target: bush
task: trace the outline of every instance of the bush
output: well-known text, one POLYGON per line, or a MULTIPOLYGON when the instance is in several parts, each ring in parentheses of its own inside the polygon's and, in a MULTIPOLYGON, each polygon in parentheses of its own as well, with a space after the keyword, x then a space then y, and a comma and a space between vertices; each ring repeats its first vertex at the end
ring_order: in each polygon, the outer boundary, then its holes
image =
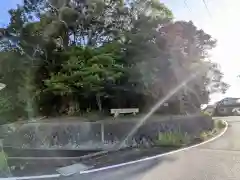
POLYGON ((163 146, 180 146, 188 144, 190 141, 190 137, 186 134, 188 133, 184 133, 184 134, 180 132, 166 132, 164 133, 159 133, 157 141, 155 143, 156 145, 163 146))
POLYGON ((210 131, 204 131, 200 133, 200 139, 203 141, 207 140, 210 136, 211 138, 212 132, 210 131))
POLYGON ((208 116, 212 116, 214 114, 212 113, 207 111, 203 111, 202 114, 208 116))
POLYGON ((226 124, 221 120, 216 120, 214 124, 215 128, 220 129, 222 129, 226 127, 226 124))

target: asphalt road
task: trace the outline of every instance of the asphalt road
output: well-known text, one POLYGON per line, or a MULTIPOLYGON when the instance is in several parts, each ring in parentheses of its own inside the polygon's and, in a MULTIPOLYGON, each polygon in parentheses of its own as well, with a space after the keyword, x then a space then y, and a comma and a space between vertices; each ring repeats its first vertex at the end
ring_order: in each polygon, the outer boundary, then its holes
POLYGON ((62 178, 68 180, 95 180, 93 179, 100 180, 240 180, 240 117, 223 117, 229 123, 229 127, 227 131, 223 136, 216 140, 207 144, 185 151, 179 152, 175 154, 144 162, 119 168, 93 173, 82 175, 77 175, 67 178, 62 178))

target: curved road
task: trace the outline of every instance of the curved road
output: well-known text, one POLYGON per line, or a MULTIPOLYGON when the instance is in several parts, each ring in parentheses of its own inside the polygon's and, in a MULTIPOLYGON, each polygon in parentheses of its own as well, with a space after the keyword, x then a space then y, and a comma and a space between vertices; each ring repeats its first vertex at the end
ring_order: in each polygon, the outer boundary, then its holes
POLYGON ((73 180, 88 180, 92 179, 101 180, 240 180, 240 117, 223 117, 229 123, 229 127, 227 131, 223 136, 218 139, 214 141, 201 146, 156 159, 136 164, 114 169, 93 173, 81 175, 76 175, 66 179, 73 180))

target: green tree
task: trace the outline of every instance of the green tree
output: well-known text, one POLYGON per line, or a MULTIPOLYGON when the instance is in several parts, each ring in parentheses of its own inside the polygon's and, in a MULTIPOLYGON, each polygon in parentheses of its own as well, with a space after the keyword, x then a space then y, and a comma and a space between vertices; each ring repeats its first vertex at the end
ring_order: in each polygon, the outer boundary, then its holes
MULTIPOLYGON (((109 45, 98 48, 80 47, 72 47, 67 51, 63 53, 69 54, 68 59, 64 64, 63 62, 62 69, 57 73, 51 75, 50 79, 45 81, 45 83, 48 87, 47 90, 50 90, 59 95, 68 97, 68 102, 64 102, 69 104, 69 108, 72 108, 72 104, 75 107, 78 102, 78 97, 80 92, 82 96, 96 96, 96 101, 99 111, 102 111, 102 107, 101 98, 107 95, 105 91, 105 87, 107 83, 115 84, 118 79, 120 79, 123 73, 124 69, 123 65, 118 62, 120 57, 116 56, 113 52, 109 51, 107 46, 112 46, 108 44, 109 45)), ((113 46, 116 48, 118 46, 113 46)))

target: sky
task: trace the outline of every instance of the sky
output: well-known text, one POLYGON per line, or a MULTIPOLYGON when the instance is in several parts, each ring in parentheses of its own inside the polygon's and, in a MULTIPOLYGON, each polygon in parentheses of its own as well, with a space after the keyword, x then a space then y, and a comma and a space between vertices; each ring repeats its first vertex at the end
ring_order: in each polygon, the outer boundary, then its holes
POLYGON ((16 4, 19 4, 23 1, 21 0, 0 0, 0 5, 1 9, 0 14, 0 26, 4 25, 4 26, 8 23, 9 19, 8 10, 12 8, 14 8, 18 5, 16 4))
POLYGON ((240 52, 239 48, 240 36, 240 28, 239 21, 240 13, 239 9, 240 5, 240 0, 205 0, 208 10, 206 8, 202 0, 185 0, 185 4, 183 0, 161 0, 167 7, 171 9, 177 21, 178 20, 192 20, 197 27, 203 29, 207 33, 213 36, 218 41, 217 46, 211 53, 212 55, 211 60, 220 64, 222 70, 224 74, 224 80, 231 85, 226 94, 215 94, 211 96, 211 104, 225 97, 240 97, 240 78, 236 78, 240 73, 240 52))
MULTIPOLYGON (((212 55, 211 60, 220 64, 222 70, 224 74, 224 80, 231 85, 231 86, 225 95, 215 94, 211 96, 211 104, 225 97, 240 97, 240 78, 236 78, 240 73, 240 53, 238 49, 238 42, 240 42, 240 27, 239 23, 240 11, 239 9, 240 5, 240 0, 205 0, 208 10, 206 8, 202 0, 160 0, 160 2, 164 3, 173 13, 176 20, 189 20, 193 21, 195 25, 211 35, 218 40, 217 47, 212 51, 212 55)), ((9 17, 7 11, 11 8, 16 7, 16 4, 21 3, 22 0, 0 0, 0 6, 2 9, 0 12, 0 25, 8 23, 9 17)))

